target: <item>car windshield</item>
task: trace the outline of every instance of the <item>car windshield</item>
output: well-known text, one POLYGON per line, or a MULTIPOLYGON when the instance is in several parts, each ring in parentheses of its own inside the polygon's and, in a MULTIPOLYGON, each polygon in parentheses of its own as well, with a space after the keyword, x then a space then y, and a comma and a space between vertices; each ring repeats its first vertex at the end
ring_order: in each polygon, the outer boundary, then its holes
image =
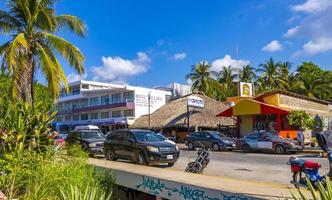
POLYGON ((80 133, 81 137, 85 139, 100 138, 100 139, 104 138, 104 136, 101 132, 95 131, 90 131, 88 132, 82 132, 80 133))
POLYGON ((209 132, 214 138, 218 138, 227 137, 219 132, 215 131, 214 131, 213 132, 209 132))
POLYGON ((134 134, 136 137, 138 141, 143 142, 149 142, 160 141, 164 141, 165 139, 164 137, 159 134, 153 133, 155 132, 147 131, 135 131, 134 134))

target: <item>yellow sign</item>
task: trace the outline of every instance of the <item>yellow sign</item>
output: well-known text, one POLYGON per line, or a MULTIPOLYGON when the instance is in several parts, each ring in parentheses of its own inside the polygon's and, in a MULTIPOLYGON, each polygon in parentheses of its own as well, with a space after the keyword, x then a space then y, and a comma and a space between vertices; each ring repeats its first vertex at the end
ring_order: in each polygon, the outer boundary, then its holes
POLYGON ((240 82, 239 85, 239 96, 242 97, 252 97, 253 95, 252 87, 252 83, 250 83, 240 82))

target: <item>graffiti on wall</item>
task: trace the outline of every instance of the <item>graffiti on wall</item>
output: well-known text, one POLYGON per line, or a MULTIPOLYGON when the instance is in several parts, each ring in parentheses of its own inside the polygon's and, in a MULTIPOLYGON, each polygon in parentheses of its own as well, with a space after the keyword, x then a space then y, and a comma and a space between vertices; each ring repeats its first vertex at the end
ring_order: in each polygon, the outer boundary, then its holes
POLYGON ((201 189, 197 189, 187 185, 181 185, 178 187, 173 187, 169 186, 161 181, 160 179, 155 179, 143 176, 140 178, 142 178, 140 183, 136 185, 136 189, 146 191, 146 192, 157 196, 163 193, 167 194, 169 198, 172 198, 188 200, 251 200, 252 198, 241 196, 240 196, 233 194, 219 192, 218 196, 211 196, 205 191, 201 189))

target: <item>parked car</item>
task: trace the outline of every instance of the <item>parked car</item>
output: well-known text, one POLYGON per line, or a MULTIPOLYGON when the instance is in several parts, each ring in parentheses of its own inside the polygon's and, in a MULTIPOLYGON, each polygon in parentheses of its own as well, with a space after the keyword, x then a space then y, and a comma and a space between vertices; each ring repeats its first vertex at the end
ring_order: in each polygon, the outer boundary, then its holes
POLYGON ((221 150, 232 150, 236 148, 235 140, 220 133, 221 132, 213 131, 198 131, 200 132, 195 132, 188 135, 185 141, 185 143, 189 150, 193 150, 194 148, 201 147, 201 145, 203 145, 208 148, 211 148, 216 151, 221 150))
POLYGON ((170 142, 161 135, 148 130, 132 129, 127 130, 122 130, 111 132, 108 134, 104 144, 104 150, 106 159, 111 160, 124 159, 136 162, 137 163, 146 165, 151 164, 162 163, 166 163, 172 167, 179 157, 179 150, 175 143, 170 142))
POLYGON ((105 138, 105 137, 100 131, 94 130, 82 130, 78 131, 73 131, 69 133, 66 139, 66 143, 71 144, 69 145, 76 144, 80 144, 84 150, 90 153, 90 155, 103 155, 103 149, 105 138))
POLYGON ((280 137, 280 136, 272 132, 259 131, 253 131, 253 132, 243 138, 238 140, 236 143, 238 148, 246 152, 255 151, 272 151, 276 153, 276 154, 280 154, 288 152, 294 152, 301 151, 302 149, 298 142, 295 140, 280 137))

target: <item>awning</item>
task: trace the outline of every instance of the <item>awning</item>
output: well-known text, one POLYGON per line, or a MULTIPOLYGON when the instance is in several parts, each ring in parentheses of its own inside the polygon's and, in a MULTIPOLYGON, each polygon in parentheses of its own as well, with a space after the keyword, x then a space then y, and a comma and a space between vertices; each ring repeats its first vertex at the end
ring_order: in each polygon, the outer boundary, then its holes
POLYGON ((217 117, 228 117, 235 116, 244 115, 271 114, 283 114, 287 115, 289 112, 289 110, 279 107, 260 102, 252 99, 246 99, 239 102, 239 103, 234 106, 229 108, 222 112, 217 115, 217 117))

